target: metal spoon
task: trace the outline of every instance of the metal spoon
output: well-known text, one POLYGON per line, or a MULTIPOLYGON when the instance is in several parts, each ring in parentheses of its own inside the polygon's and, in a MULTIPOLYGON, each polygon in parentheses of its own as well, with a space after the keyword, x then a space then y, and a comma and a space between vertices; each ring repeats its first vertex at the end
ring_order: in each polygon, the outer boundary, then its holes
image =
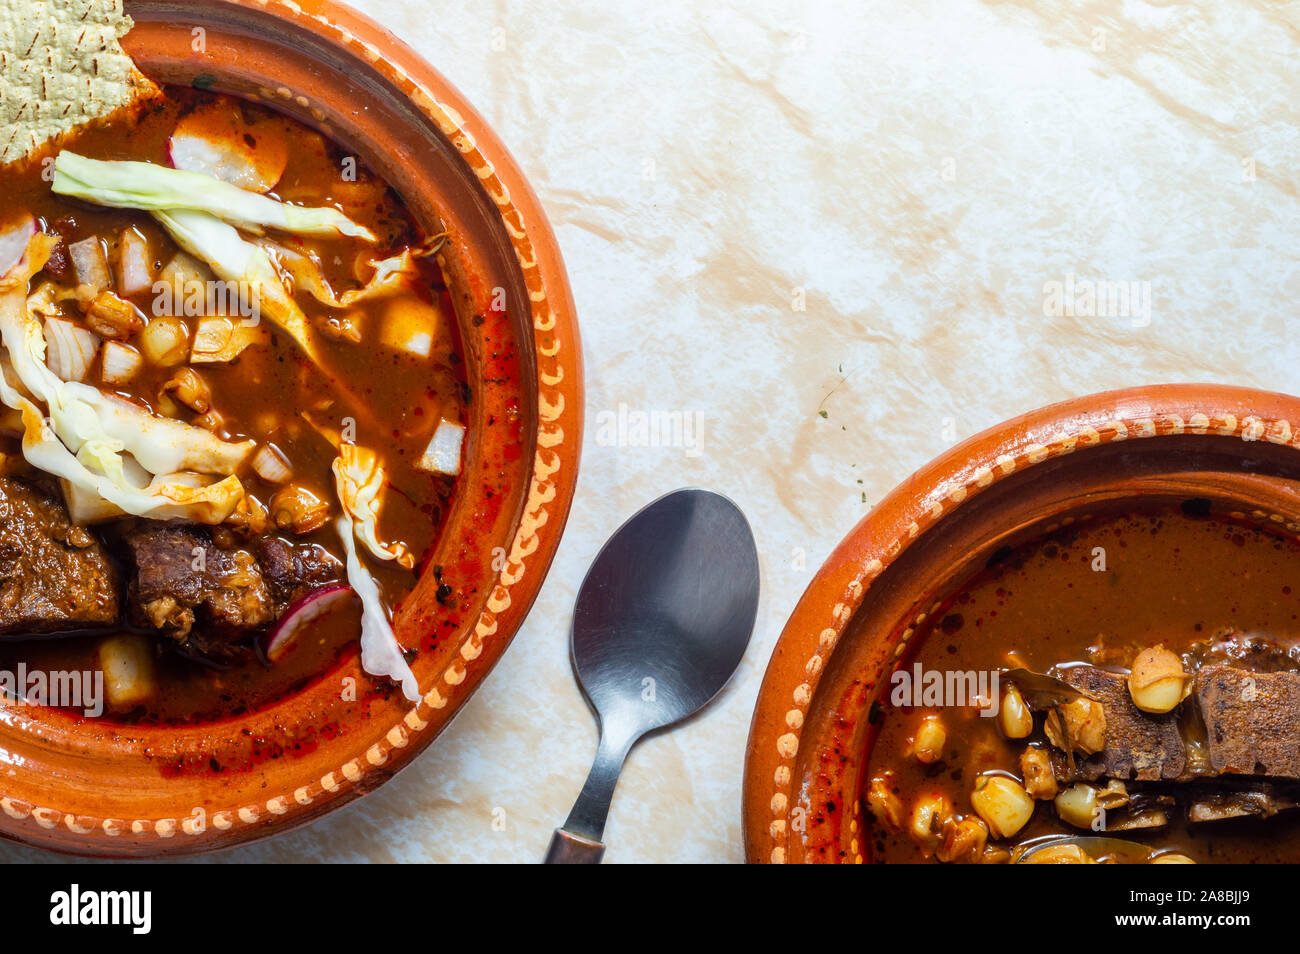
POLYGON ((1075 845, 1094 860, 1108 860, 1114 863, 1145 864, 1153 857, 1153 851, 1148 846, 1125 839, 1103 836, 1074 836, 1065 835, 1046 837, 1021 845, 1013 854, 1015 864, 1034 864, 1030 859, 1039 852, 1058 846, 1075 845))
POLYGON ((745 516, 729 499, 708 491, 692 488, 675 491, 647 506, 625 523, 604 546, 583 582, 576 603, 571 636, 571 656, 577 678, 601 725, 601 741, 591 772, 565 824, 555 832, 546 857, 546 863, 599 863, 604 852, 603 831, 616 783, 629 750, 646 733, 675 724, 698 711, 719 693, 737 669, 750 639, 757 610, 759 571, 755 542, 745 516))

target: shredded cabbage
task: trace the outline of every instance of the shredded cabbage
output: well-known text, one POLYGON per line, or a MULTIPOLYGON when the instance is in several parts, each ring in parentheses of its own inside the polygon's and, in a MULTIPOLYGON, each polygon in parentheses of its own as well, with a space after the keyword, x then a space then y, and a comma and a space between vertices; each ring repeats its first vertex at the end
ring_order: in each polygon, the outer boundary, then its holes
POLYGON ((335 209, 296 206, 238 187, 212 176, 140 161, 100 161, 63 150, 55 160, 52 191, 107 206, 151 211, 187 209, 206 212, 247 231, 259 232, 264 226, 302 235, 356 237, 375 242, 374 234, 335 209))
POLYGON ((365 300, 398 290, 403 280, 415 273, 414 254, 409 248, 390 258, 371 262, 375 272, 363 288, 347 291, 339 296, 332 290, 323 275, 319 264, 312 256, 263 239, 262 247, 275 254, 281 266, 292 278, 296 287, 305 290, 321 303, 332 308, 346 308, 365 300))
POLYGON ((64 391, 94 408, 100 433, 120 443, 151 473, 164 474, 185 471, 222 475, 231 475, 254 449, 256 442, 250 439, 237 443, 224 441, 205 429, 151 413, 127 400, 100 391, 89 385, 72 383, 64 385, 64 391))
POLYGON ((336 489, 344 512, 334 524, 346 550, 348 582, 361 598, 363 606, 361 645, 363 668, 372 675, 387 676, 401 682, 406 697, 413 702, 419 701, 418 686, 397 642, 374 579, 362 564, 355 544, 359 539, 378 560, 392 560, 409 569, 414 566, 414 558, 402 543, 385 546, 377 540, 377 518, 385 476, 376 454, 368 448, 341 442, 338 435, 305 415, 308 421, 338 449, 338 455, 333 463, 336 489))
POLYGON ((339 498, 357 538, 373 556, 381 560, 393 561, 410 570, 414 565, 414 558, 407 547, 400 542, 386 545, 377 540, 377 522, 381 496, 385 481, 385 473, 376 454, 367 448, 355 444, 341 443, 332 466, 339 498))
MULTIPOLYGON (((111 399, 93 387, 61 381, 44 363, 46 343, 39 323, 27 308, 26 286, 30 278, 45 265, 56 239, 40 233, 32 238, 23 260, 0 281, 0 334, 9 362, 0 362, 0 402, 21 413, 23 421, 23 456, 29 463, 87 492, 93 493, 130 514, 163 518, 180 518, 213 524, 225 521, 245 495, 241 483, 232 473, 218 482, 194 486, 167 467, 154 472, 167 473, 141 489, 126 471, 126 461, 144 456, 156 464, 177 460, 203 463, 224 470, 231 459, 237 464, 254 444, 228 445, 202 429, 160 419, 141 409, 133 409, 135 432, 124 426, 110 433, 100 420, 100 411, 111 399), (48 417, 37 407, 36 400, 46 403, 48 417)), ((117 425, 129 419, 127 414, 114 411, 108 417, 117 425)))
POLYGON ((24 427, 23 456, 34 467, 61 478, 80 490, 97 496, 116 506, 125 513, 161 519, 184 519, 206 524, 218 524, 227 519, 244 497, 243 487, 238 478, 232 475, 212 484, 195 488, 180 481, 157 478, 145 489, 132 489, 123 474, 123 483, 118 483, 105 474, 91 469, 79 454, 74 456, 62 442, 34 404, 21 396, 11 385, 0 369, 0 401, 22 413, 24 427))
POLYGON ((315 361, 316 355, 309 333, 308 319, 288 293, 266 251, 258 246, 244 240, 233 227, 206 212, 178 209, 166 211, 156 211, 152 214, 186 252, 206 262, 218 277, 229 283, 246 282, 257 290, 258 308, 293 337, 307 355, 315 361))
POLYGON ((405 660, 402 648, 397 641, 374 578, 361 564, 353 537, 355 532, 352 520, 345 512, 334 524, 345 550, 348 582, 362 601, 363 611, 361 625, 361 663, 364 670, 372 675, 389 677, 400 683, 405 697, 413 703, 421 699, 416 678, 405 660))

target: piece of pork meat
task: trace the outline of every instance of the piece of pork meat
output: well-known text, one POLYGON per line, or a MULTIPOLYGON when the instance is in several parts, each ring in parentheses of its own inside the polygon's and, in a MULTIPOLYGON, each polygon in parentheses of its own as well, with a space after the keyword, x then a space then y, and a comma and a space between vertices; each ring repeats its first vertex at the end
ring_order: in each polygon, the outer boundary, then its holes
POLYGON ((310 591, 339 580, 342 570, 338 560, 324 548, 313 544, 294 544, 277 537, 260 537, 253 545, 260 567, 275 600, 283 606, 288 606, 310 591))
POLYGON ((1174 715, 1153 716, 1140 710, 1132 703, 1125 675, 1089 666, 1074 666, 1055 669, 1049 674, 1102 703, 1106 718, 1106 744, 1103 750, 1078 762, 1076 768, 1077 776, 1090 781, 1103 777, 1123 780, 1172 780, 1184 776, 1187 766, 1187 750, 1174 715))
POLYGON ((1262 775, 1295 779, 1300 778, 1300 737, 1296 734, 1300 719, 1300 673, 1243 671, 1227 665, 1208 665, 1196 673, 1195 698, 1205 725, 1210 766, 1218 774, 1262 775))
POLYGON ((0 636, 34 634, 95 628, 114 624, 119 620, 118 572, 99 539, 89 531, 72 523, 60 497, 24 480, 0 476, 0 636))
POLYGON ((233 662, 249 653, 251 637, 275 621, 294 600, 312 589, 339 579, 340 565, 325 549, 266 537, 246 546, 220 547, 207 528, 186 524, 140 523, 123 535, 133 572, 128 594, 132 622, 156 630, 177 641, 187 652, 219 663, 233 662))

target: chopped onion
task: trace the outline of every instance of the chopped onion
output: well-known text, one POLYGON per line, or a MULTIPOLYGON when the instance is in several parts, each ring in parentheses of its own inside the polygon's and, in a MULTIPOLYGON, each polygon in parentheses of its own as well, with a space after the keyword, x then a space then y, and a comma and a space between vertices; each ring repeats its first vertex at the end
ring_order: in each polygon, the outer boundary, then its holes
POLYGON ((402 297, 389 306, 383 319, 380 335, 381 342, 389 347, 423 358, 430 356, 439 317, 438 311, 425 302, 411 295, 402 297))
POLYGON ((122 384, 130 381, 140 372, 144 359, 134 347, 115 341, 107 341, 104 346, 102 358, 102 380, 109 384, 122 384))
MULTIPOLYGON (((84 526, 106 522, 125 516, 126 512, 90 489, 61 478, 59 482, 72 523, 84 526)), ((138 489, 147 488, 153 477, 131 457, 125 454, 122 458, 123 474, 126 482, 138 489)))
POLYGON ((251 465, 254 471, 265 481, 276 484, 286 482, 292 478, 292 471, 287 460, 281 451, 272 444, 262 444, 253 455, 251 465))
POLYGON ((466 429, 461 424, 443 419, 439 424, 427 448, 415 466, 419 469, 430 472, 451 475, 459 474, 461 467, 461 452, 466 429))
POLYGON ((132 227, 122 230, 120 239, 118 271, 118 291, 121 296, 131 297, 149 291, 153 284, 147 239, 132 227))
POLYGON ((21 261, 26 251, 29 240, 36 234, 37 229, 35 219, 25 212, 18 222, 0 230, 0 277, 6 273, 21 261))
POLYGON ((106 255, 102 242, 96 237, 91 237, 72 244, 67 247, 79 283, 90 286, 95 292, 103 291, 111 285, 111 278, 106 255))
POLYGON ((214 278, 213 273, 206 265, 185 252, 181 251, 176 253, 163 268, 159 279, 172 287, 174 302, 184 302, 189 294, 191 284, 196 283, 206 292, 206 283, 214 278))
POLYGON ((154 641, 146 636, 135 634, 121 634, 104 639, 99 648, 99 663, 104 675, 104 692, 109 706, 118 710, 130 709, 143 702, 154 694, 157 688, 154 663, 154 641))
POLYGON ((99 348, 100 338, 93 333, 65 319, 52 317, 45 320, 44 329, 49 348, 46 360, 48 368, 62 380, 79 382, 84 380, 99 348))
POLYGON ((265 654, 268 661, 275 662, 282 658, 296 642, 302 633, 315 621, 347 604, 355 603, 358 597, 351 587, 343 584, 331 584, 306 594, 287 609, 271 631, 265 644, 265 654))

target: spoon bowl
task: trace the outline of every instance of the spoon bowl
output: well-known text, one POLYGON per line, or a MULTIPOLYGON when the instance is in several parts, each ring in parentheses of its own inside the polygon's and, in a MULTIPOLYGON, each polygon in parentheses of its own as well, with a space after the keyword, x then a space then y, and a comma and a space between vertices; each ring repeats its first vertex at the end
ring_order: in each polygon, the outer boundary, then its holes
POLYGON ((1130 840, 1106 836, 1076 836, 1066 835, 1041 838, 1022 846, 1013 853, 1014 863, 1023 864, 1038 863, 1033 858, 1043 852, 1064 846, 1075 846, 1093 859, 1125 864, 1148 864, 1155 853, 1147 846, 1130 840))

